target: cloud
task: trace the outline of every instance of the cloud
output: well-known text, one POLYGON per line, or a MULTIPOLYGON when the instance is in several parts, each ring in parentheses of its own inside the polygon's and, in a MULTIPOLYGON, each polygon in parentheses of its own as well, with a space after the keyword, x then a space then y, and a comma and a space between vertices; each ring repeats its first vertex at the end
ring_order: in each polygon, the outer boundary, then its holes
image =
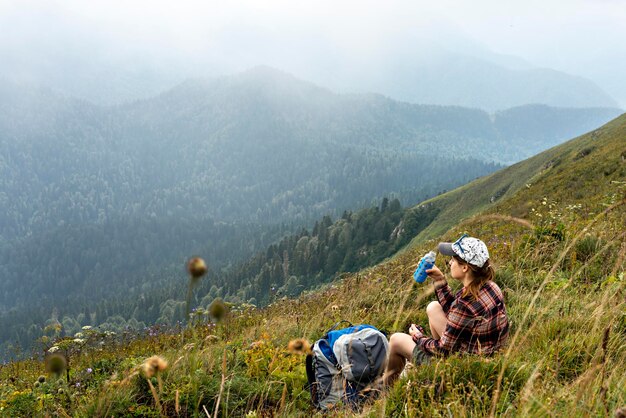
POLYGON ((29 50, 59 46, 96 51, 99 55, 152 57, 156 61, 185 61, 185 57, 203 57, 211 62, 224 55, 241 60, 240 66, 263 59, 262 54, 269 54, 277 61, 293 59, 294 50, 306 61, 306 50, 362 57, 379 56, 372 52, 397 50, 400 44, 437 43, 462 50, 489 49, 499 53, 519 56, 537 65, 592 77, 602 85, 603 80, 622 80, 626 71, 626 47, 622 41, 626 36, 626 8, 620 0, 531 0, 515 2, 494 0, 464 2, 453 0, 426 1, 420 0, 402 0, 382 2, 377 0, 308 1, 282 0, 253 1, 249 0, 210 1, 118 0, 69 0, 43 1, 24 0, 0 2, 0 47, 29 50))

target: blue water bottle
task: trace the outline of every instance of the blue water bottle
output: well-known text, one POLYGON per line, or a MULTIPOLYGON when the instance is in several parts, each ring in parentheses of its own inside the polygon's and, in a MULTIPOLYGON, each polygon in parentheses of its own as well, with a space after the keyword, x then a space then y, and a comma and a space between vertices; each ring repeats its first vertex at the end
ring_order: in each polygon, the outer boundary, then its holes
POLYGON ((419 263, 417 268, 414 273, 413 278, 418 283, 423 283, 427 276, 426 270, 430 269, 434 266, 436 255, 434 251, 430 251, 423 257, 419 263))

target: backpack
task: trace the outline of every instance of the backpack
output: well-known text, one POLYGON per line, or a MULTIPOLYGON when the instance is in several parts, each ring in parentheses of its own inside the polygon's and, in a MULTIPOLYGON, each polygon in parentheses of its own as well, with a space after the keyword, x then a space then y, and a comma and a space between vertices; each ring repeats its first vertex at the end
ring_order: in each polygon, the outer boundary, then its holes
POLYGON ((381 382, 376 380, 384 373, 387 362, 388 342, 386 336, 374 326, 363 324, 340 329, 336 329, 341 322, 331 328, 322 338, 315 342, 311 353, 307 356, 306 365, 308 384, 313 405, 319 409, 325 410, 341 402, 354 408, 377 392, 374 387, 381 382))

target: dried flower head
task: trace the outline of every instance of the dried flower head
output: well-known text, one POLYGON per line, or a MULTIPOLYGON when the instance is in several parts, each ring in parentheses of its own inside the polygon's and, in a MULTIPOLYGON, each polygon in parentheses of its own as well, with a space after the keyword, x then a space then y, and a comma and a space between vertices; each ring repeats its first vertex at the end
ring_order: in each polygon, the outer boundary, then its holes
POLYGON ((64 372, 67 368, 67 358, 63 354, 57 353, 49 355, 45 358, 45 367, 47 372, 52 374, 59 375, 64 372))
POLYGON ((210 305, 208 310, 210 315, 218 321, 222 320, 228 313, 228 308, 224 302, 220 298, 216 298, 210 305))
POLYGON ((198 257, 192 257, 187 264, 187 270, 193 280, 197 280, 206 274, 208 269, 206 263, 202 258, 198 257))
POLYGON ((295 339, 290 341, 288 345, 288 351, 294 354, 310 354, 312 349, 311 344, 306 339, 301 338, 295 339))
POLYGON ((151 378, 156 374, 163 371, 167 368, 168 364, 166 360, 159 356, 153 356, 147 359, 146 359, 142 366, 143 371, 146 378, 151 378))

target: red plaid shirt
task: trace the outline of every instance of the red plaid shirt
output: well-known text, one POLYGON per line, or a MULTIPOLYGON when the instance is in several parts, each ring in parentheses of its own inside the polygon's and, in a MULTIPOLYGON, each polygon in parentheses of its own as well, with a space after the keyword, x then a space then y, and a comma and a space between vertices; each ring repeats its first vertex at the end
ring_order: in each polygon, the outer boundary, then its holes
POLYGON ((489 355, 502 348, 508 339, 509 325, 502 292, 498 285, 492 281, 487 281, 480 290, 478 299, 474 301, 472 296, 461 297, 463 289, 459 290, 454 297, 448 284, 436 289, 436 294, 439 301, 447 318, 446 330, 439 340, 426 337, 421 337, 415 341, 426 354, 445 355, 455 352, 463 352, 475 354, 489 355))

